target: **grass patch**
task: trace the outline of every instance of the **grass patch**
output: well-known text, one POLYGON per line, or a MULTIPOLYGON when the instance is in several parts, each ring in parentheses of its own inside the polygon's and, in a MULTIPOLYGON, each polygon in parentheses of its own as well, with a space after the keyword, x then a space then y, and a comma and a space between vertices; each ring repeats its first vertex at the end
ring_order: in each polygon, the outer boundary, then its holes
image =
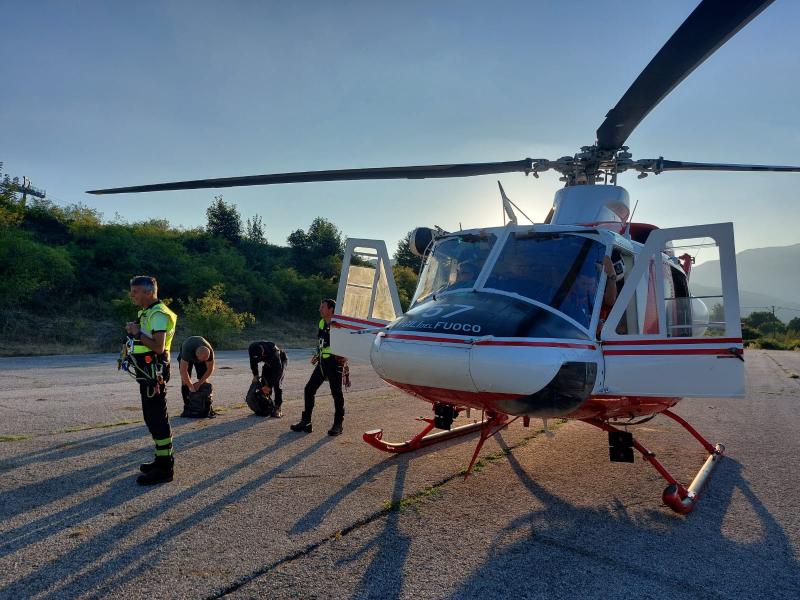
POLYGON ((143 419, 138 419, 136 420, 124 420, 112 423, 107 423, 83 426, 73 427, 58 431, 57 433, 69 433, 85 431, 89 430, 110 428, 133 424, 142 423, 143 419))
POLYGON ((25 440, 32 436, 26 435, 0 435, 0 442, 13 442, 25 440))
POLYGON ((240 404, 228 405, 230 406, 221 407, 213 406, 214 412, 217 413, 224 413, 228 411, 233 410, 241 409, 247 406, 246 403, 238 403, 240 404))
POLYGON ((399 512, 411 508, 415 508, 423 502, 430 499, 434 498, 442 493, 441 484, 424 488, 423 490, 411 496, 394 501, 386 501, 383 507, 386 512, 399 512))

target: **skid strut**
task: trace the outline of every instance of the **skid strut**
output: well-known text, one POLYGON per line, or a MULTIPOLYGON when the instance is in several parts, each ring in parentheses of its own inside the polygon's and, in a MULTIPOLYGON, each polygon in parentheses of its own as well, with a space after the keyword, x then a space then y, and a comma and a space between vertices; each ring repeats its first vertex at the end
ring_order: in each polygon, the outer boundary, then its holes
POLYGON ((428 435, 434 427, 434 418, 419 418, 418 420, 427 423, 426 427, 419 433, 409 440, 397 443, 386 442, 382 439, 383 433, 382 429, 371 430, 363 434, 363 440, 370 445, 380 450, 391 453, 402 453, 409 452, 465 435, 481 429, 485 421, 473 423, 428 435))
POLYGON ((510 420, 506 414, 488 413, 484 420, 431 434, 428 433, 434 428, 435 419, 429 418, 419 418, 418 420, 426 423, 426 427, 411 439, 403 442, 395 443, 387 442, 382 439, 383 433, 382 429, 371 430, 363 434, 363 440, 371 446, 388 453, 403 453, 415 451, 425 447, 469 434, 480 430, 480 438, 469 465, 465 473, 465 477, 471 473, 480 451, 486 440, 510 424, 515 418, 510 420))
MULTIPOLYGON (((688 488, 677 481, 651 451, 634 439, 633 443, 634 447, 658 472, 669 483, 662 495, 663 502, 674 511, 680 514, 687 514, 693 510, 697 503, 704 487, 714 468, 720 461, 724 453, 724 448, 723 444, 712 445, 690 425, 685 420, 668 410, 663 410, 662 414, 674 420, 687 430, 704 448, 709 454, 708 458, 691 483, 688 488)), ((619 432, 620 430, 606 422, 598 419, 587 419, 583 421, 608 432, 619 432)))

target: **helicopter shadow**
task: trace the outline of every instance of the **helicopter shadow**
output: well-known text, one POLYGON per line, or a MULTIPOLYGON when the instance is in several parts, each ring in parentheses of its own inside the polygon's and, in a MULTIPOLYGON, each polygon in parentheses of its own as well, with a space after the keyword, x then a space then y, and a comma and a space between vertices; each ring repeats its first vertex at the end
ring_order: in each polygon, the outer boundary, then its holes
POLYGON ((392 503, 396 508, 389 511, 385 519, 385 526, 368 542, 351 554, 337 561, 336 566, 340 569, 348 569, 350 564, 358 560, 373 550, 374 554, 358 585, 353 591, 351 598, 376 597, 391 599, 399 598, 403 589, 404 577, 404 566, 411 548, 412 539, 403 533, 400 524, 401 513, 398 505, 403 499, 405 482, 409 467, 409 461, 398 461, 392 496, 392 503))
MULTIPOLYGON (((429 453, 435 453, 455 445, 475 443, 476 434, 451 440, 407 454, 395 454, 367 469, 311 510, 293 526, 289 533, 298 534, 309 531, 319 526, 324 520, 344 499, 381 474, 391 469, 396 469, 389 507, 381 521, 386 524, 373 538, 349 555, 336 562, 338 569, 348 569, 351 564, 373 551, 373 556, 363 576, 353 592, 352 597, 377 597, 389 599, 401 597, 404 580, 404 566, 411 548, 412 539, 403 533, 400 525, 402 509, 400 503, 405 499, 407 475, 413 461, 426 458, 429 453)), ((434 483, 433 488, 461 475, 451 475, 442 481, 434 483)))
POLYGON ((488 559, 449 597, 456 599, 471 597, 516 596, 532 598, 561 597, 568 589, 570 597, 639 598, 743 598, 796 597, 800 589, 800 568, 790 540, 780 525, 751 489, 743 477, 741 464, 728 457, 718 466, 713 479, 713 490, 707 490, 698 510, 686 518, 654 508, 635 514, 630 513, 618 499, 608 507, 589 508, 569 503, 535 481, 510 452, 507 461, 519 480, 541 507, 511 521, 492 540, 488 559), (731 539, 724 523, 735 496, 740 494, 760 527, 760 539, 742 542, 731 539), (518 574, 513 577, 497 577, 498 573, 518 574))
MULTIPOLYGON (((475 433, 463 437, 450 440, 425 448, 408 453, 401 453, 388 456, 382 461, 372 466, 341 487, 334 493, 313 508, 294 524, 289 533, 293 535, 300 534, 313 530, 323 522, 326 516, 338 506, 343 500, 382 473, 396 466, 403 474, 402 481, 403 485, 405 481, 405 474, 411 461, 423 459, 430 453, 435 453, 460 444, 469 444, 475 441, 479 434, 475 433)), ((400 502, 403 498, 404 485, 398 487, 396 483, 390 503, 400 502)))

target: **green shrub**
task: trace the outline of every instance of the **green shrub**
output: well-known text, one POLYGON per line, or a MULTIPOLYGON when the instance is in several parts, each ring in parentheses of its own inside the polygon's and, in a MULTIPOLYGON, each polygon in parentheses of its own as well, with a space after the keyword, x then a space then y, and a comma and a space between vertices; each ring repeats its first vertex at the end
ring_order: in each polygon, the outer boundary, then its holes
POLYGON ((199 335, 204 337, 217 347, 223 347, 230 342, 247 326, 255 323, 255 318, 251 313, 245 312, 238 313, 226 303, 222 296, 224 292, 224 284, 215 284, 201 298, 195 299, 190 297, 188 301, 180 303, 182 307, 182 314, 178 316, 183 322, 187 335, 199 335))
POLYGON ((785 344, 778 340, 774 338, 762 338, 755 342, 760 349, 769 350, 787 350, 789 349, 785 344))
POLYGON ((52 293, 57 292, 57 298, 61 298, 72 286, 75 282, 74 270, 67 253, 62 247, 49 247, 34 240, 27 232, 8 229, 0 229, 0 270, 4 277, 4 284, 0 290, 0 301, 4 306, 15 305, 29 305, 37 308, 43 306, 54 308, 54 297, 52 293))

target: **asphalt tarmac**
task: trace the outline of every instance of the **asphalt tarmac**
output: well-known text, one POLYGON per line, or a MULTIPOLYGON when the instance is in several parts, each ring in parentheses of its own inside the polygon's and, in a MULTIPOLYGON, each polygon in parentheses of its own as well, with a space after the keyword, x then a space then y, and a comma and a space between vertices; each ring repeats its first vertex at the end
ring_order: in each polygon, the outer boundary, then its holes
MULTIPOLYGON (((138 463, 150 460, 153 445, 141 420, 136 384, 117 370, 113 355, 0 359, 0 598, 484 598, 800 598, 800 436, 800 352, 747 351, 748 395, 743 399, 685 399, 674 410, 727 450, 697 508, 689 517, 675 514, 660 503, 664 480, 638 456, 634 464, 609 463, 606 434, 580 422, 551 423, 552 435, 543 434, 540 421, 525 429, 518 421, 485 445, 479 471, 465 482, 461 474, 474 448, 475 434, 409 455, 389 456, 362 443, 361 432, 383 426, 390 441, 406 439, 420 428, 413 418, 429 414, 429 406, 382 383, 368 367, 353 367, 353 388, 346 396, 345 435, 327 437, 333 409, 329 391, 320 389, 312 434, 296 434, 287 429, 302 411, 302 389, 311 369, 307 353, 292 353, 285 383, 284 419, 257 418, 242 403, 250 378, 246 354, 219 352, 214 404, 225 411, 213 419, 192 420, 175 417, 176 481, 149 489, 135 485, 138 463)), ((688 483, 706 458, 700 445, 671 420, 661 416, 632 430, 680 480, 688 483)), ((170 414, 178 415, 181 404, 176 384, 169 391, 170 414)))

